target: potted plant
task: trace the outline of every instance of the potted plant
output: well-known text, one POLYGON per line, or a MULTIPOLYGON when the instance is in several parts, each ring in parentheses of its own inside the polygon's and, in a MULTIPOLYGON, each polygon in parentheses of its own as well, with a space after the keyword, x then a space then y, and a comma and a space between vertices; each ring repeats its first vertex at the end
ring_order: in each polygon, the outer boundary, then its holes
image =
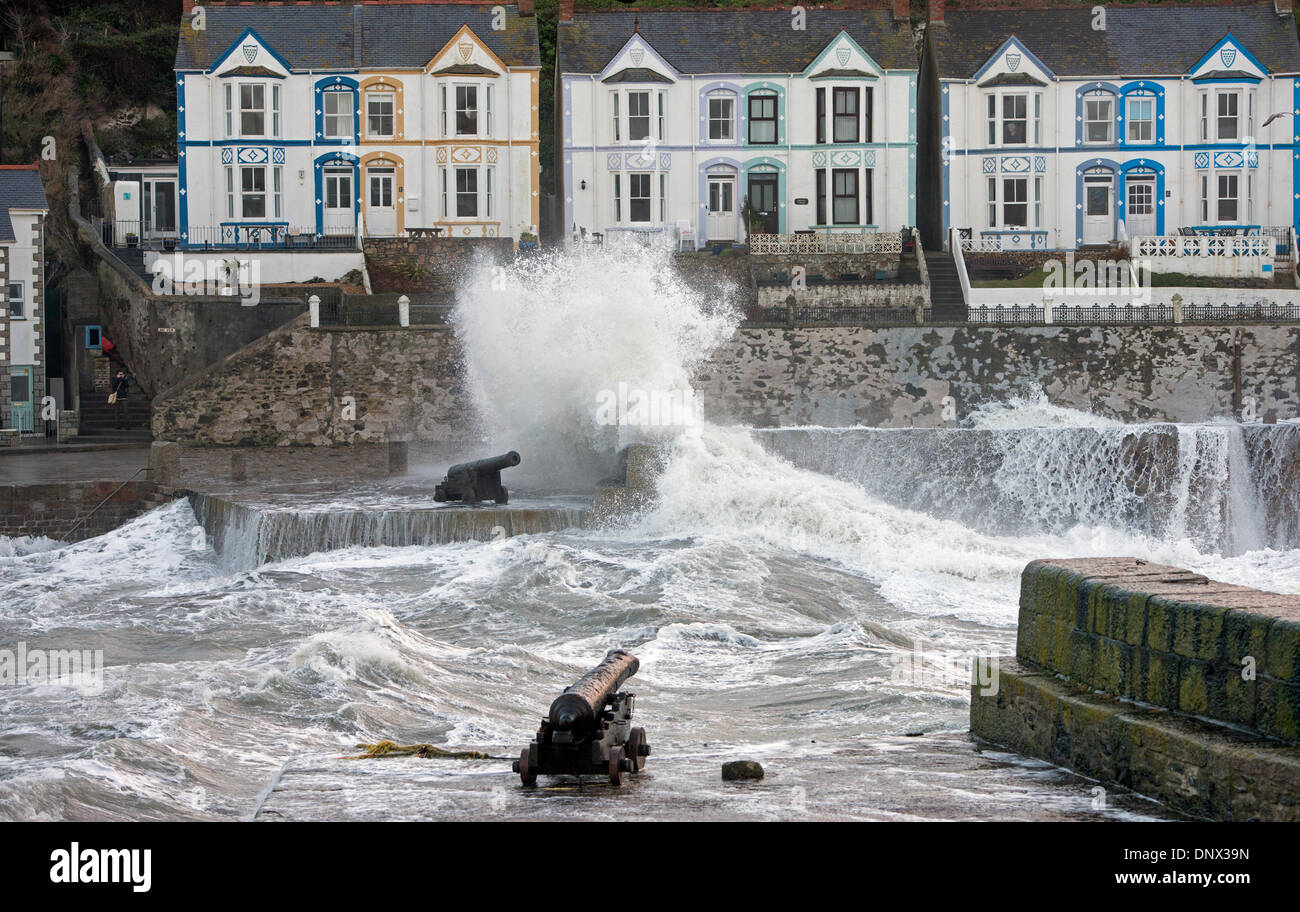
POLYGON ((139 238, 135 232, 128 232, 125 236, 125 242, 128 247, 137 247, 139 238))
POLYGON ((518 247, 521 252, 526 251, 535 251, 538 247, 538 238, 536 234, 530 231, 525 231, 520 233, 518 247))

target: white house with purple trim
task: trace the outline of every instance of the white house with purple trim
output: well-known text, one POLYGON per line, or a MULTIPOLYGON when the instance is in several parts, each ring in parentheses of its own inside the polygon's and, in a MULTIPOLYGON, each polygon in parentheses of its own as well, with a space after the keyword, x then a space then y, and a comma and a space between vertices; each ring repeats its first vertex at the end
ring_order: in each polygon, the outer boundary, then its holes
POLYGON ((753 231, 784 235, 799 231, 869 233, 897 230, 915 222, 917 50, 910 23, 886 10, 807 10, 802 23, 788 10, 579 11, 571 16, 562 6, 557 41, 557 155, 566 234, 658 233, 692 245, 746 239, 741 207, 748 198, 756 214, 753 231))

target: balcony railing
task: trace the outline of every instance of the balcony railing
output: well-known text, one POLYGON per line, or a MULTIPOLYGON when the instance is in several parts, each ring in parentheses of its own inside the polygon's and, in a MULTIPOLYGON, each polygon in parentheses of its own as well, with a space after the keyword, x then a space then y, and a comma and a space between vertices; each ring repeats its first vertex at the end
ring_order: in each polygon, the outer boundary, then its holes
POLYGON ((762 255, 789 255, 901 253, 902 243, 900 232, 860 233, 821 233, 809 231, 790 234, 750 234, 748 247, 751 254, 762 255))
POLYGON ((1142 259, 1196 257, 1275 257, 1277 243, 1274 237, 1261 234, 1244 236, 1194 235, 1138 236, 1132 237, 1130 249, 1134 258, 1142 259))
POLYGON ((327 230, 319 233, 314 227, 299 227, 277 223, 264 223, 210 226, 190 226, 183 234, 141 230, 141 222, 128 220, 109 221, 96 219, 102 241, 109 247, 137 247, 150 250, 172 249, 183 246, 189 249, 288 250, 342 250, 353 251, 361 249, 359 233, 354 229, 327 230))

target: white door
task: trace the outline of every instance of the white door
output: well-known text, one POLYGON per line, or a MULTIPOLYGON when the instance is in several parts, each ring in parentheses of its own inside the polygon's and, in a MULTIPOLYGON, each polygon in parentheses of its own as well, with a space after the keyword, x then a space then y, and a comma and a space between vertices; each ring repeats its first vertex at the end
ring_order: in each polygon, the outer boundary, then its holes
POLYGON ((1084 194, 1083 241, 1085 245, 1095 245, 1106 244, 1114 240, 1113 197, 1113 180, 1110 176, 1103 178, 1085 178, 1083 190, 1084 194))
POLYGON ((355 229, 355 217, 352 168, 337 169, 325 169, 324 176, 323 225, 324 233, 328 235, 352 235, 355 229))
POLYGON ((386 237, 397 235, 397 219, 395 185, 395 168, 371 168, 367 170, 368 188, 366 219, 366 235, 386 237))
POLYGON ((1136 178, 1128 181, 1126 193, 1126 229, 1130 237, 1142 235, 1150 236, 1156 234, 1155 205, 1155 181, 1151 178, 1136 178))
POLYGON ((708 211, 706 240, 715 241, 735 241, 737 236, 735 197, 735 178, 727 176, 715 177, 711 175, 708 179, 708 211))

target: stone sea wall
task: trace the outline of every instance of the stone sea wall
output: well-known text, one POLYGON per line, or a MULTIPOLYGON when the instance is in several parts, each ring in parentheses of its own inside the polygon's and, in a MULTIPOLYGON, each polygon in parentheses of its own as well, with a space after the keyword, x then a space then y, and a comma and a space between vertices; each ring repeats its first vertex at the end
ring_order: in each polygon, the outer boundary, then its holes
POLYGON ((1300 599, 1213 581, 1188 571, 1131 558, 1032 561, 1022 576, 1016 657, 997 661, 997 674, 984 673, 972 689, 971 730, 981 738, 1142 793, 1195 816, 1235 820, 1300 820, 1300 599))
MULTIPOLYGON (((950 427, 981 405, 1042 389, 1052 403, 1127 422, 1201 422, 1240 415, 1265 421, 1300 417, 1296 364, 1300 361, 1300 326, 1246 326, 896 327, 740 328, 698 373, 696 387, 710 421, 767 427, 802 426, 950 427)), ((153 430, 156 439, 201 445, 275 446, 459 440, 471 436, 471 412, 458 372, 459 348, 448 327, 311 330, 303 316, 226 358, 155 403, 153 430)))
POLYGON ((1260 420, 1295 418, 1300 414, 1296 364, 1300 362, 1300 327, 1257 325, 1240 327, 1189 326, 955 327, 740 329, 699 375, 696 386, 710 419, 762 426, 821 426, 941 427, 958 421, 979 405, 1041 388, 1052 403, 1128 422, 1164 421, 1195 422, 1235 415, 1234 398, 1239 385, 1242 405, 1252 405, 1260 420), (945 397, 952 397, 950 414, 945 415, 945 397))

